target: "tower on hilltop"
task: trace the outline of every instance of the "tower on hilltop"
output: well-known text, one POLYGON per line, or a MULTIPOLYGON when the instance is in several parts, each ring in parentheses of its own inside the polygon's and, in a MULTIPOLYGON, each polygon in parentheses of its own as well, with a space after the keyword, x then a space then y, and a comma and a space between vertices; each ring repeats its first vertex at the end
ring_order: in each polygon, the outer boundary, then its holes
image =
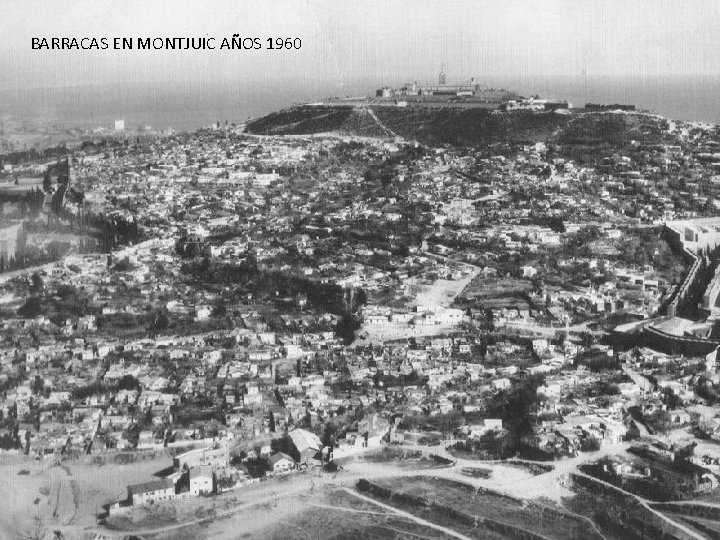
POLYGON ((441 69, 439 75, 439 85, 444 85, 446 84, 446 80, 445 65, 443 62, 441 65, 441 69))

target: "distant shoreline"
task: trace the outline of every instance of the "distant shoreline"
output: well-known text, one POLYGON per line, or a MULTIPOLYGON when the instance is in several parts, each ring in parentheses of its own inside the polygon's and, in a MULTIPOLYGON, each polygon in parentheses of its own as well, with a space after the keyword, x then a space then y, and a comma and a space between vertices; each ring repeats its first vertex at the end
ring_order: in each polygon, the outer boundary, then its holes
MULTIPOLYGON (((106 86, 29 89, 25 91, 0 90, 0 118, 12 117, 16 122, 28 124, 52 124, 65 128, 111 127, 115 119, 122 118, 128 128, 150 126, 157 131, 171 127, 180 131, 192 131, 218 122, 243 123, 250 117, 254 118, 298 104, 327 101, 328 96, 373 96, 374 88, 382 85, 376 81, 364 81, 342 88, 269 89, 238 88, 234 85, 209 89, 201 87, 186 89, 159 88, 155 89, 106 86)), ((536 94, 548 99, 567 100, 579 108, 586 103, 630 103, 642 110, 650 110, 669 119, 720 124, 720 76, 636 77, 612 77, 588 76, 586 81, 581 75, 549 76, 493 78, 482 81, 491 86, 511 89, 524 96, 536 94)), ((399 85, 403 83, 402 79, 392 82, 399 85)))

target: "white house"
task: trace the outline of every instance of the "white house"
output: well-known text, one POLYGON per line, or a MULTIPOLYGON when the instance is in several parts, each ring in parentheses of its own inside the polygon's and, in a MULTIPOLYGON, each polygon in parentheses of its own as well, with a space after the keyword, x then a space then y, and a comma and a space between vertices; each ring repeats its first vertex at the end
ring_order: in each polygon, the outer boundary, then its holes
POLYGON ((208 465, 202 465, 197 467, 193 467, 189 472, 189 481, 190 493, 193 495, 205 495, 213 493, 213 474, 212 467, 208 465))
POLYGON ((150 504, 166 500, 170 500, 175 498, 175 488, 171 479, 159 479, 143 483, 131 485, 127 487, 129 497, 132 501, 133 506, 139 505, 150 504))
POLYGON ((279 451, 278 453, 272 455, 269 459, 272 469, 274 473, 282 473, 287 472, 295 468, 295 463, 293 459, 288 455, 279 451))

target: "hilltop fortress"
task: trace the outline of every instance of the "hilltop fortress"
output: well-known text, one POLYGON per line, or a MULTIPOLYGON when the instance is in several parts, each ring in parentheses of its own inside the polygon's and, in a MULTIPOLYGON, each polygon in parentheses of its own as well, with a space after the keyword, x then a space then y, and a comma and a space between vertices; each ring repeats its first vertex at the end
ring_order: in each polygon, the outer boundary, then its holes
POLYGON ((495 89, 479 83, 473 77, 461 84, 448 84, 445 70, 443 65, 438 76, 438 83, 434 85, 420 85, 416 82, 405 84, 397 89, 386 86, 376 89, 374 103, 387 104, 393 104, 399 106, 431 106, 435 105, 484 108, 510 110, 547 110, 570 109, 573 105, 565 101, 561 101, 546 99, 541 99, 537 96, 523 98, 514 92, 504 89, 495 89))

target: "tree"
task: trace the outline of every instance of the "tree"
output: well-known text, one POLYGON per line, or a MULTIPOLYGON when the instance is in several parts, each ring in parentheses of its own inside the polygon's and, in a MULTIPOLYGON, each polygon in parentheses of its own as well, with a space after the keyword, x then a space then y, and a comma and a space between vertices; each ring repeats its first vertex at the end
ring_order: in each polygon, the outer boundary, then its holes
POLYGON ((244 463, 247 468, 248 474, 251 478, 257 478, 264 477, 268 468, 268 464, 266 460, 262 458, 258 457, 254 459, 249 459, 244 463))
POLYGON ((338 430, 336 425, 332 422, 328 422, 324 427, 323 434, 321 439, 322 445, 327 446, 334 447, 337 435, 338 430))
POLYGON ((544 382, 543 376, 529 376, 514 382, 511 388, 501 391, 488 402, 488 416, 492 418, 499 418, 503 420, 503 427, 507 429, 510 440, 514 446, 518 447, 526 440, 533 439, 533 429, 531 417, 538 407, 539 400, 536 389, 544 382))
POLYGON ((594 452, 600 450, 600 446, 601 446, 600 442, 597 438, 593 436, 589 436, 582 441, 580 449, 584 452, 594 452))
POLYGON ((512 441, 507 432, 495 430, 489 430, 480 437, 478 443, 478 447, 488 454, 488 456, 495 459, 504 459, 513 456, 515 449, 512 444, 512 441))
POLYGON ((38 375, 36 375, 31 386, 32 389, 34 393, 39 394, 43 391, 44 387, 44 380, 38 375))
POLYGON ((36 317, 42 313, 42 305, 40 300, 37 296, 33 296, 28 298, 24 304, 17 310, 17 314, 21 317, 30 319, 36 317))
POLYGON ((487 339, 487 335, 483 333, 481 337, 481 338, 478 351, 480 357, 484 359, 487 354, 487 345, 488 347, 487 339))
POLYGON ((31 277, 31 286, 32 290, 36 292, 40 291, 43 287, 43 282, 42 278, 39 274, 38 272, 34 272, 31 277))
POLYGON ((661 399, 667 406, 669 410, 677 409, 683 406, 683 400, 674 393, 672 389, 666 387, 661 390, 661 399))
POLYGON ((462 416, 460 411, 453 410, 445 414, 438 415, 438 428, 445 440, 449 435, 453 435, 458 428, 462 425, 462 416))
POLYGON ((51 192, 52 188, 52 184, 50 174, 48 170, 46 170, 43 177, 43 191, 47 193, 51 192))
POLYGON ((664 433, 670 430, 672 426, 672 421, 670 413, 665 410, 657 410, 652 413, 643 417, 648 428, 652 430, 653 434, 659 432, 664 433))
POLYGON ((585 331, 581 333, 581 343, 583 347, 587 348, 591 347, 594 343, 595 340, 593 334, 587 331, 585 331))
POLYGON ((151 331, 158 332, 165 330, 169 327, 169 319, 165 311, 166 310, 159 310, 156 314, 151 323, 150 328, 151 331))
POLYGON ((335 330, 336 335, 348 345, 354 341, 355 337, 355 333, 361 326, 360 320, 356 317, 347 313, 340 319, 336 325, 335 330))
POLYGON ((489 331, 493 331, 495 327, 494 320, 494 314, 492 309, 488 308, 485 310, 485 314, 487 319, 487 327, 489 331))
POLYGON ((223 301, 221 299, 214 305, 212 315, 215 317, 223 317, 227 314, 227 310, 223 301))
POLYGON ((127 374, 122 377, 118 382, 118 390, 141 390, 141 384, 133 375, 127 374))
POLYGON ((283 437, 271 440, 271 451, 275 453, 280 452, 287 454, 291 457, 296 461, 300 461, 300 455, 291 438, 287 435, 283 436, 283 437))

